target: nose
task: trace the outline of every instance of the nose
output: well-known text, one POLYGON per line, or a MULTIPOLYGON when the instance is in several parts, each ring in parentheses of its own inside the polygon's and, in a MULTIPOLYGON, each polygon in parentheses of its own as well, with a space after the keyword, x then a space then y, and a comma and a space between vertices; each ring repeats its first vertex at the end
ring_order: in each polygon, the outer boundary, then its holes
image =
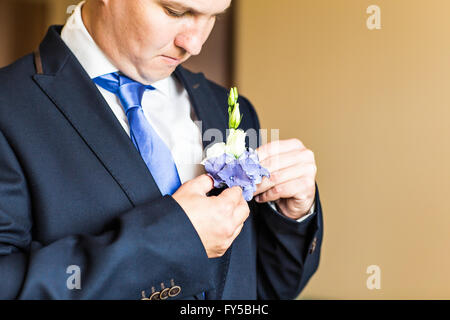
POLYGON ((203 45, 212 29, 208 24, 200 22, 193 22, 181 30, 175 39, 175 45, 185 50, 188 54, 192 55, 196 55, 200 54, 203 45))
POLYGON ((196 55, 200 54, 203 44, 200 34, 193 32, 183 32, 176 37, 175 41, 175 45, 185 50, 188 54, 192 55, 196 55))

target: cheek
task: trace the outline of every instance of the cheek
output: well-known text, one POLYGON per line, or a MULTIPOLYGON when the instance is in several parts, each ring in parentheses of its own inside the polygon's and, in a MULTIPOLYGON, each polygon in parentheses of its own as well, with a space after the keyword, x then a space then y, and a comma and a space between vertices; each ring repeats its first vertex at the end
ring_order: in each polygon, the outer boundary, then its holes
POLYGON ((153 11, 146 14, 145 10, 139 12, 135 12, 133 16, 135 18, 130 23, 133 29, 128 31, 131 32, 126 36, 133 38, 133 45, 141 50, 147 52, 148 56, 152 54, 152 51, 159 50, 169 47, 174 40, 177 33, 177 25, 172 22, 174 21, 169 21, 170 18, 165 16, 164 12, 157 12, 153 11))

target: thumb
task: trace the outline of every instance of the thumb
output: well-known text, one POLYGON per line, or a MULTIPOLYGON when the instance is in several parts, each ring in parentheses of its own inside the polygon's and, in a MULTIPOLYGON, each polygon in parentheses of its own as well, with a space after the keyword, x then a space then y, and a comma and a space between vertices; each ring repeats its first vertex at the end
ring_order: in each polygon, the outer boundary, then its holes
POLYGON ((205 195, 214 188, 214 181, 209 175, 205 174, 202 175, 190 181, 190 188, 192 188, 194 192, 204 195, 205 195))

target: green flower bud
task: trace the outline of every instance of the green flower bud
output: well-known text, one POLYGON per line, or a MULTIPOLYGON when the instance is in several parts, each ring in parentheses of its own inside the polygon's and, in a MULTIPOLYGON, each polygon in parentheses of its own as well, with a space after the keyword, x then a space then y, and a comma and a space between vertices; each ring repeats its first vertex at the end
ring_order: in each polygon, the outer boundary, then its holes
POLYGON ((237 103, 238 97, 238 92, 236 87, 232 87, 234 88, 231 88, 228 101, 228 105, 231 107, 232 107, 237 103))
POLYGON ((229 129, 236 129, 239 127, 242 117, 240 113, 238 101, 238 92, 236 87, 234 87, 230 89, 230 92, 228 100, 229 109, 228 107, 229 121, 229 129))
POLYGON ((233 89, 231 89, 230 92, 228 100, 228 106, 231 108, 233 106, 234 96, 233 89))
POLYGON ((241 122, 242 118, 241 113, 240 115, 239 103, 237 103, 229 116, 229 129, 237 129, 239 126, 241 122))

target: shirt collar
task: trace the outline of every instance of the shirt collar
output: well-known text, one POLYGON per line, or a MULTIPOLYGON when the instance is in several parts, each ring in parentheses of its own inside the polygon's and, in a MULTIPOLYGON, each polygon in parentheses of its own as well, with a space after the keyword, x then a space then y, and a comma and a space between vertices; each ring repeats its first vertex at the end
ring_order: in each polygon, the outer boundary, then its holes
POLYGON ((170 90, 170 85, 173 80, 172 76, 170 76, 166 78, 156 82, 151 85, 157 90, 161 92, 167 96, 169 96, 170 90))
MULTIPOLYGON (((85 2, 84 0, 78 4, 73 13, 68 19, 61 33, 61 38, 73 53, 92 80, 93 79, 99 76, 119 71, 97 45, 87 30, 82 20, 81 9, 85 2)), ((167 96, 169 96, 170 90, 170 84, 171 76, 152 84, 153 87, 167 96)))

